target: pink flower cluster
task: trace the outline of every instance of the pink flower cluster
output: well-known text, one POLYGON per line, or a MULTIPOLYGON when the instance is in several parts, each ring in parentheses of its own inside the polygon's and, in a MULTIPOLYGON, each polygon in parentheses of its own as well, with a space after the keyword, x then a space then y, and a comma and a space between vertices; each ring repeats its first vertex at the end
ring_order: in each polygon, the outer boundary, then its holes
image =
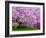
POLYGON ((12 7, 12 16, 16 22, 16 19, 19 23, 20 22, 24 23, 28 25, 33 25, 39 23, 40 23, 40 8, 38 7, 12 7))

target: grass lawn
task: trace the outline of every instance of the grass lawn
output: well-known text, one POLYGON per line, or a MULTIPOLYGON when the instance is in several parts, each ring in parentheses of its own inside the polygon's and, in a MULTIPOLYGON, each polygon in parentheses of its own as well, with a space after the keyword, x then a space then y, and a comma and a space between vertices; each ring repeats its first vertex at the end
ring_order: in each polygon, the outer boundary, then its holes
POLYGON ((22 31, 33 30, 39 30, 37 28, 31 27, 19 27, 15 29, 15 27, 12 27, 12 31, 22 31))

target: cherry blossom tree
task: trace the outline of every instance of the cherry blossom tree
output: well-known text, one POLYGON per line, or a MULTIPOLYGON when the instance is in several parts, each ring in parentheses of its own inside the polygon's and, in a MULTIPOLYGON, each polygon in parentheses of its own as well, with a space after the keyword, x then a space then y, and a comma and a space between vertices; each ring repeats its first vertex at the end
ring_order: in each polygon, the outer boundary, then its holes
POLYGON ((15 22, 17 22, 25 24, 25 26, 30 26, 34 27, 35 25, 35 27, 40 26, 40 8, 38 7, 12 7, 12 18, 13 16, 12 21, 14 19, 15 22))

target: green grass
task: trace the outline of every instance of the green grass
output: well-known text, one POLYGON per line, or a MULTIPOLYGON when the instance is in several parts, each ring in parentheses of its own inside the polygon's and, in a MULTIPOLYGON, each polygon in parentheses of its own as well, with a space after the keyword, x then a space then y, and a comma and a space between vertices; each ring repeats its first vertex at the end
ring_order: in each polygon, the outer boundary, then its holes
POLYGON ((18 28, 12 27, 12 31, 22 31, 33 30, 39 30, 37 28, 31 27, 19 27, 18 25, 18 28))

